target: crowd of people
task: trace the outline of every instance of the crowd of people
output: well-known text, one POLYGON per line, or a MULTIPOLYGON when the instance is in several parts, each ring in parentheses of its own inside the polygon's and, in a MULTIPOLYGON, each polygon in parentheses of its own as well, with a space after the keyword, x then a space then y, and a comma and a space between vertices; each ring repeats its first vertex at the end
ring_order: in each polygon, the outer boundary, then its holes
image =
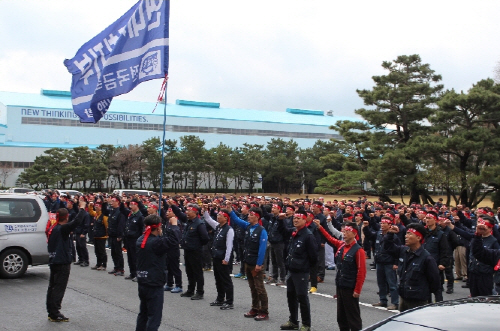
MULTIPOLYGON (((316 292, 324 279, 326 269, 336 270, 337 321, 341 330, 360 330, 362 326, 359 301, 367 270, 366 260, 372 260, 368 267, 376 272, 379 300, 372 305, 394 311, 402 311, 443 299, 443 292, 453 293, 455 280, 463 280, 463 288, 469 288, 471 296, 489 295, 500 292, 500 237, 498 218, 490 208, 471 209, 459 205, 450 209, 440 201, 434 205, 396 204, 369 200, 365 197, 347 201, 276 198, 267 200, 263 197, 218 195, 133 196, 119 196, 100 193, 72 197, 62 196, 55 190, 46 195, 45 202, 48 211, 59 215, 67 211, 67 221, 71 226, 65 226, 64 235, 70 230, 74 239, 74 264, 89 268, 88 240, 94 244, 97 263, 90 268, 138 282, 141 302, 137 330, 158 328, 161 321, 161 309, 151 307, 163 306, 163 296, 159 297, 159 292, 169 291, 194 300, 203 300, 205 271, 213 269, 217 293, 210 305, 225 310, 234 309, 234 294, 232 277, 246 279, 250 288, 251 306, 245 317, 260 321, 269 319, 268 297, 265 284, 286 285, 290 318, 281 326, 281 330, 311 330, 311 314, 308 294, 316 292), (183 252, 187 286, 183 286, 183 274, 179 268, 181 248, 183 252), (108 270, 107 246, 111 250, 112 268, 108 270), (126 273, 124 265, 125 250, 129 268, 126 273)), ((57 304, 51 303, 49 318, 63 315, 53 309, 57 304)))

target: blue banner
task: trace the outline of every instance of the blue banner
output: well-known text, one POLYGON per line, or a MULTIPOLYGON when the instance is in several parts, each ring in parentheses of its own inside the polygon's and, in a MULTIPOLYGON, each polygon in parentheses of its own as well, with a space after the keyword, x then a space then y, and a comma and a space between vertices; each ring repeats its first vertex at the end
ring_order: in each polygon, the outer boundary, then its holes
POLYGON ((169 46, 169 0, 142 0, 133 6, 128 12, 91 40, 86 43, 79 49, 74 58, 64 61, 65 66, 73 76, 71 90, 73 109, 83 123, 95 123, 100 120, 109 108, 113 97, 127 93, 143 82, 148 80, 165 77, 168 72, 169 46))

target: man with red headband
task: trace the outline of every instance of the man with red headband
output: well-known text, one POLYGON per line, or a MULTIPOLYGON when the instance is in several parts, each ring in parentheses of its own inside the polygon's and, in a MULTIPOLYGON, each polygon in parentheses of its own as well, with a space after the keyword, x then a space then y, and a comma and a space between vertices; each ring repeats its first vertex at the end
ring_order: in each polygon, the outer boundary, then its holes
POLYGON ((215 233, 213 242, 210 248, 213 259, 214 273, 215 283, 216 281, 217 296, 216 300, 210 303, 210 306, 219 306, 221 310, 226 310, 233 309, 234 291, 232 280, 230 275, 232 267, 232 255, 234 235, 234 230, 229 224, 230 217, 229 215, 230 211, 226 209, 221 209, 217 215, 217 221, 212 219, 208 210, 208 205, 204 205, 204 221, 214 229, 215 233))
MULTIPOLYGON (((182 273, 179 266, 180 264, 180 246, 176 246, 167 251, 167 257, 166 265, 167 275, 167 283, 165 284, 164 291, 168 291, 172 293, 179 293, 183 292, 182 279, 182 273)), ((178 219, 173 212, 171 208, 168 208, 165 213, 168 223, 163 225, 163 235, 176 236, 180 243, 182 236, 181 228, 180 230, 178 219)), ((150 202, 150 207, 148 207, 148 214, 150 209, 156 210, 157 215, 157 210, 150 202)))
MULTIPOLYGON (((384 243, 387 238, 388 231, 393 223, 393 215, 389 213, 382 217, 380 224, 380 230, 376 231, 370 229, 368 221, 364 221, 363 233, 364 233, 366 239, 375 241, 374 259, 376 264, 376 269, 377 283, 379 290, 379 295, 380 301, 371 305, 381 307, 385 307, 389 310, 398 310, 399 306, 399 296, 397 290, 397 275, 394 266, 398 265, 397 259, 384 249, 384 243), (391 305, 388 306, 388 301, 387 294, 390 293, 391 305)), ((399 238, 395 237, 393 242, 397 245, 401 245, 399 238)))
POLYGON ((262 210, 257 207, 253 207, 249 210, 248 221, 241 220, 233 210, 230 214, 231 221, 241 228, 245 229, 244 252, 245 271, 248 278, 248 283, 251 291, 252 299, 252 309, 243 315, 248 318, 253 318, 257 321, 269 320, 268 301, 267 292, 264 285, 264 272, 263 267, 265 254, 267 246, 267 231, 259 224, 262 216, 262 210))
POLYGON ((187 223, 183 230, 181 242, 181 246, 184 250, 185 265, 185 269, 188 280, 188 290, 180 295, 183 297, 189 297, 193 300, 199 300, 203 299, 204 293, 203 257, 202 250, 203 245, 208 244, 209 238, 205 223, 199 217, 200 207, 196 204, 188 203, 185 214, 175 205, 173 201, 170 201, 170 207, 178 219, 187 223), (196 289, 196 294, 194 293, 196 289))
MULTIPOLYGON (((491 234, 491 225, 494 220, 492 217, 483 216, 481 222, 478 221, 477 229, 473 241, 472 239, 471 247, 472 255, 480 262, 493 268, 493 282, 495 286, 496 293, 500 293, 500 247, 494 248, 495 244, 485 244, 485 240, 490 242, 492 236, 484 235, 490 232, 491 234), (490 248, 486 247, 490 245, 490 248)), ((488 289, 489 276, 485 276, 483 284, 485 293, 488 289)))
MULTIPOLYGON (((451 266, 451 256, 448 243, 448 240, 441 229, 438 225, 438 218, 437 213, 433 211, 428 211, 425 216, 426 231, 424 235, 424 240, 423 244, 424 249, 428 251, 435 260, 438 266, 440 277, 440 281, 441 285, 439 289, 435 294, 435 301, 438 302, 443 301, 443 297, 444 271, 448 266, 451 266)), ((432 302, 431 297, 430 297, 428 302, 432 302)))
MULTIPOLYGON (((245 263, 243 262, 244 252, 244 244, 245 230, 235 224, 232 224, 233 229, 235 232, 235 250, 236 254, 239 259, 240 263, 240 268, 239 273, 235 274, 233 278, 241 278, 246 279, 245 268, 245 263)), ((243 220, 247 221, 250 208, 251 208, 250 204, 244 203, 242 201, 241 205, 240 212, 237 216, 243 220)), ((238 203, 233 203, 232 207, 235 211, 238 207, 238 203)))
POLYGON ((80 201, 80 211, 72 222, 68 222, 68 212, 66 208, 61 208, 57 211, 56 222, 49 227, 46 232, 47 236, 47 245, 49 257, 50 276, 46 299, 46 304, 48 315, 48 319, 52 322, 68 322, 69 319, 60 313, 61 305, 65 292, 70 274, 72 258, 72 254, 70 234, 76 227, 82 223, 86 214, 84 201, 80 201))
POLYGON ((283 219, 280 219, 280 215, 282 207, 277 204, 273 204, 272 207, 271 212, 266 229, 268 233, 268 241, 270 244, 269 249, 269 253, 272 263, 272 268, 271 277, 267 283, 276 283, 277 287, 285 284, 285 278, 286 274, 284 256, 284 249, 285 245, 284 240, 284 224, 283 219))
POLYGON ((129 215, 126 221, 125 230, 124 245, 127 251, 127 257, 129 268, 130 274, 124 279, 129 279, 136 282, 136 264, 137 264, 135 247, 138 238, 142 235, 144 226, 144 216, 140 209, 141 205, 143 210, 145 208, 140 201, 135 197, 129 204, 130 208, 129 215))
POLYGON ((136 331, 156 330, 160 327, 162 316, 164 297, 164 291, 163 287, 166 281, 165 268, 166 254, 170 249, 179 245, 178 237, 173 234, 171 235, 162 236, 162 222, 160 216, 156 215, 148 215, 144 220, 145 230, 143 235, 136 241, 137 259, 137 271, 138 293, 140 301, 140 311, 137 318, 136 331))
MULTIPOLYGON (((477 219, 476 233, 473 234, 455 226, 449 222, 447 224, 453 231, 471 241, 471 250, 469 257, 469 262, 468 277, 471 296, 476 296, 491 295, 493 287, 493 275, 494 271, 492 265, 481 262, 476 256, 482 257, 480 254, 474 254, 472 247, 478 245, 476 242, 480 240, 481 236, 482 247, 486 249, 499 249, 500 245, 497 239, 492 234, 495 223, 494 219, 488 216, 482 216, 477 219)), ((479 250, 476 246, 476 252, 479 250)))
POLYGON ((314 220, 320 231, 327 241, 337 248, 336 258, 337 272, 335 283, 336 283, 337 307, 337 322, 341 331, 362 330, 362 322, 359 304, 359 299, 366 276, 366 256, 364 250, 357 242, 359 239, 357 228, 357 224, 353 222, 344 222, 342 230, 344 240, 342 241, 330 236, 326 230, 321 225, 319 220, 314 220))
MULTIPOLYGON (((318 254, 317 275, 318 273, 317 280, 320 284, 324 281, 326 265, 325 267, 325 247, 326 241, 322 236, 322 240, 318 254)), ((334 236, 333 235, 328 228, 326 218, 323 214, 322 210, 323 208, 323 203, 320 201, 314 201, 311 206, 311 210, 314 214, 314 218, 319 220, 321 225, 330 236, 334 236)))
POLYGON ((310 269, 316 265, 318 256, 317 252, 318 246, 314 236, 307 227, 307 216, 305 212, 295 212, 293 221, 295 230, 291 235, 292 238, 290 244, 286 262, 288 267, 287 280, 287 296, 289 312, 290 312, 289 321, 281 326, 281 330, 298 330, 298 309, 300 308, 302 323, 301 331, 309 331, 311 327, 311 316, 309 299, 308 294, 308 282, 310 269))
POLYGON ((405 246, 396 245, 394 242, 395 234, 399 232, 399 228, 395 225, 391 226, 384 245, 384 249, 394 256, 399 262, 398 271, 399 277, 398 292, 400 296, 400 301, 399 308, 400 312, 427 304, 432 293, 437 292, 440 288, 439 270, 435 260, 428 251, 425 250, 422 245, 425 237, 426 229, 423 225, 416 223, 410 223, 407 228, 407 232, 405 238, 405 246))
POLYGON ((108 217, 102 213, 102 208, 107 209, 107 203, 103 204, 100 200, 89 204, 89 213, 92 218, 93 216, 93 227, 94 249, 96 257, 97 262, 95 266, 90 268, 93 270, 105 271, 107 266, 107 255, 105 247, 108 236, 108 217))
POLYGON ((108 217, 108 232, 112 259, 114 264, 113 270, 107 273, 117 276, 124 276, 124 261, 122 247, 123 242, 126 217, 122 212, 123 208, 120 197, 114 196, 109 199, 111 210, 107 211, 103 210, 103 213, 109 212, 108 217))

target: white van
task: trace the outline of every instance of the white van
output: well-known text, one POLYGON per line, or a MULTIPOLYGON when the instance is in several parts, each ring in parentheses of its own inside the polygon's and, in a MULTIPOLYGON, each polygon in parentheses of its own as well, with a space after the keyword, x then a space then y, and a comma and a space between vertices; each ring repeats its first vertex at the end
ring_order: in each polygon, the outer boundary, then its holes
POLYGON ((14 278, 21 277, 26 271, 28 265, 33 265, 48 264, 49 259, 45 231, 49 216, 43 201, 39 196, 33 195, 2 193, 0 196, 0 278, 14 278))
POLYGON ((24 188, 17 188, 13 187, 15 188, 11 188, 7 191, 10 193, 28 193, 36 191, 34 189, 24 188))
POLYGON ((74 197, 76 195, 84 195, 80 192, 75 190, 56 190, 58 191, 60 195, 64 194, 69 197, 74 197))
POLYGON ((154 191, 142 190, 124 189, 122 190, 114 190, 112 194, 121 196, 124 194, 128 195, 129 196, 137 194, 139 195, 146 196, 150 196, 154 194, 154 191))

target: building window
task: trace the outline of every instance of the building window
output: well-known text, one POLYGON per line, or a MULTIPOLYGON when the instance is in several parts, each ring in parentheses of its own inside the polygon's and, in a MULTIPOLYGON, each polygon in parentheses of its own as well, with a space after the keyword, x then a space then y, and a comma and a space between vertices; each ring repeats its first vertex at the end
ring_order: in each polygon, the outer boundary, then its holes
MULTIPOLYGON (((200 133, 212 133, 234 135, 265 136, 289 138, 325 139, 341 139, 341 136, 337 134, 315 133, 307 132, 294 132, 267 130, 245 129, 224 128, 218 127, 193 126, 167 125, 165 130, 173 132, 200 133)), ((117 129, 136 130, 144 130, 163 131, 163 125, 159 124, 137 123, 131 123, 104 121, 100 121, 95 124, 81 123, 77 120, 61 119, 44 118, 26 117, 22 117, 22 124, 42 125, 82 127, 91 127, 117 129)))

